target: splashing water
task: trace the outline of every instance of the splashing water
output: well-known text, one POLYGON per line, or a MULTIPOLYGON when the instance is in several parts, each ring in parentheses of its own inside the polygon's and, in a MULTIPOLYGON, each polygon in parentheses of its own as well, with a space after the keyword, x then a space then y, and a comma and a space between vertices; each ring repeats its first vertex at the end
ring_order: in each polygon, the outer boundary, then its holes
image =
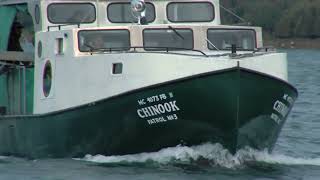
POLYGON ((158 152, 144 153, 129 155, 118 156, 88 155, 81 159, 76 159, 87 161, 106 164, 110 163, 144 163, 151 162, 160 164, 181 163, 195 163, 200 162, 207 161, 209 165, 214 166, 218 166, 228 168, 240 168, 246 165, 247 162, 261 162, 273 164, 298 165, 309 165, 320 166, 320 158, 313 159, 297 158, 292 157, 284 155, 270 154, 266 151, 258 151, 248 148, 243 149, 238 151, 234 156, 226 149, 225 150, 221 144, 215 144, 207 143, 201 145, 188 147, 186 146, 181 146, 166 148, 159 151, 158 152))

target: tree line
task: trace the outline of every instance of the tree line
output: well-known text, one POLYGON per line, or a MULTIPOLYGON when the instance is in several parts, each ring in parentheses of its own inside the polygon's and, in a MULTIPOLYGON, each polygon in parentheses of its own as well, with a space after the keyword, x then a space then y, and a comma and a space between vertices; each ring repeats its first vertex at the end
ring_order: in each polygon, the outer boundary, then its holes
MULTIPOLYGON (((296 37, 303 38, 320 38, 320 0, 220 0, 221 5, 226 8, 230 10, 250 23, 251 25, 263 27, 264 31, 266 31, 276 37, 283 38, 292 38, 296 37)), ((236 24, 243 23, 242 21, 221 8, 221 18, 223 24, 236 24)))

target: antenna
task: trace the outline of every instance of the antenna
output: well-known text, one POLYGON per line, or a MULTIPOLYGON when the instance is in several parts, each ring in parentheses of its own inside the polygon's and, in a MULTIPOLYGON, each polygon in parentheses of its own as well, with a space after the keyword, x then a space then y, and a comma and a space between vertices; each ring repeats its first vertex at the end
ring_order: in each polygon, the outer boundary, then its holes
POLYGON ((243 22, 247 24, 248 25, 252 24, 251 23, 243 18, 237 15, 237 14, 230 10, 220 4, 219 6, 224 10, 238 19, 243 22))

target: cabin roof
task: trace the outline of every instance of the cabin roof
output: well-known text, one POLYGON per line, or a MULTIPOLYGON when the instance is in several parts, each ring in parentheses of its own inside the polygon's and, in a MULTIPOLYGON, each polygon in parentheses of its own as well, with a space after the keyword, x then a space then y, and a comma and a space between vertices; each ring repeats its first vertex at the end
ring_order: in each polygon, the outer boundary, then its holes
MULTIPOLYGON (((3 5, 18 4, 31 2, 38 1, 47 1, 62 2, 67 1, 69 2, 73 0, 0 0, 0 5, 3 5)), ((77 0, 77 2, 80 1, 87 1, 85 2, 90 1, 131 1, 129 0, 77 0)))
MULTIPOLYGON (((39 1, 49 1, 47 0, 0 0, 0 5, 4 5, 19 4, 32 2, 39 1)), ((62 1, 60 2, 66 1, 70 2, 72 0, 54 0, 57 1, 62 1)), ((76 0, 79 1, 91 1, 89 0, 76 0)), ((102 0, 98 0, 100 1, 102 0)))
MULTIPOLYGON (((49 0, 0 0, 0 5, 6 5, 15 4, 19 4, 31 2, 38 1, 51 1, 49 0)), ((129 0, 76 0, 79 1, 87 1, 85 2, 90 1, 131 1, 129 0)), ((59 1, 64 2, 62 1, 67 1, 69 2, 73 0, 52 0, 56 2, 59 1)), ((204 1, 202 0, 186 0, 189 1, 204 1)), ((182 1, 180 0, 169 0, 172 1, 182 1)), ((145 0, 148 1, 153 1, 151 0, 145 0)), ((207 1, 211 1, 213 0, 209 0, 207 1)))

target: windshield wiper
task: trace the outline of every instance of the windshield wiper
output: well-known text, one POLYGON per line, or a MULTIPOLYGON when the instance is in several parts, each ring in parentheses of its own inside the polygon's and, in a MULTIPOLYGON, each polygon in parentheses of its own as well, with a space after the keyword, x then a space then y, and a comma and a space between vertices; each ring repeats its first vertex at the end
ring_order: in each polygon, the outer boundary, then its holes
POLYGON ((106 48, 108 47, 102 48, 98 48, 92 47, 92 46, 85 43, 83 45, 88 48, 89 48, 89 51, 86 51, 91 53, 98 52, 105 52, 120 51, 126 51, 131 49, 131 47, 114 47, 106 48))
POLYGON ((167 27, 171 30, 182 39, 184 40, 185 39, 176 29, 171 26, 169 26, 167 27))
POLYGON ((212 46, 217 50, 219 51, 220 49, 217 48, 210 40, 206 38, 205 40, 212 46))
POLYGON ((97 50, 95 48, 88 44, 84 43, 83 45, 86 47, 88 47, 91 53, 93 50, 97 50))

